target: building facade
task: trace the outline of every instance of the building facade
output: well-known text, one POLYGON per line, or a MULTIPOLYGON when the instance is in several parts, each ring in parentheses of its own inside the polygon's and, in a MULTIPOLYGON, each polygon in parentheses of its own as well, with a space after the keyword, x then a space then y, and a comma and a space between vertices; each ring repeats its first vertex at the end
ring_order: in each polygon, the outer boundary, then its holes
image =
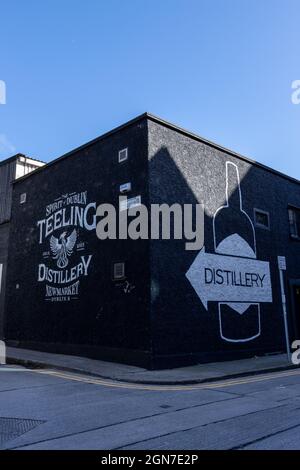
POLYGON ((18 154, 1 162, 0 163, 0 338, 3 337, 4 309, 5 299, 7 261, 8 257, 9 234, 12 206, 12 201, 13 181, 28 174, 38 168, 45 164, 22 154, 18 154))
POLYGON ((232 152, 151 115, 145 114, 75 150, 14 183, 6 300, 5 338, 14 345, 125 362, 151 368, 174 367, 187 364, 283 351, 285 334, 277 256, 286 257, 285 289, 288 305, 288 324, 291 341, 300 335, 300 215, 300 186, 298 181, 232 152), (202 245, 195 250, 187 250, 185 238, 155 239, 99 239, 95 231, 100 219, 97 207, 108 203, 117 208, 117 213, 127 213, 126 207, 144 205, 150 210, 153 204, 204 206, 204 235, 202 245), (128 206, 119 206, 119 195, 126 192, 128 206))

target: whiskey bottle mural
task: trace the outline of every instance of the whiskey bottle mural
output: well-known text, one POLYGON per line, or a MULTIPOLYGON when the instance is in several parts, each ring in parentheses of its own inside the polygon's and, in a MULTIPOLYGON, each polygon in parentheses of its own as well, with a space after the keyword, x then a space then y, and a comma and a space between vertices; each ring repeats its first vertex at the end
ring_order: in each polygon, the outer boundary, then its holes
POLYGON ((260 303, 272 302, 272 291, 269 261, 257 260, 256 240, 254 227, 250 218, 243 208, 242 196, 239 178, 238 166, 228 161, 226 165, 226 187, 225 204, 217 209, 214 215, 213 220, 214 252, 210 253, 206 252, 205 247, 199 252, 187 272, 186 276, 202 303, 206 311, 210 312, 209 302, 217 302, 218 308, 220 335, 223 340, 230 342, 243 343, 257 338, 261 332, 260 303))
MULTIPOLYGON (((238 169, 236 165, 230 162, 226 162, 226 204, 218 209, 215 214, 213 222, 215 252, 219 254, 241 257, 245 258, 245 265, 247 265, 247 258, 255 259, 257 257, 255 232, 253 224, 250 218, 243 209, 241 192, 238 169)), ((221 337, 225 340, 232 342, 242 342, 251 340, 260 335, 260 307, 259 303, 237 302, 220 302, 218 306, 219 311, 220 331, 221 337)), ((237 276, 234 283, 242 283, 243 279, 237 276)))

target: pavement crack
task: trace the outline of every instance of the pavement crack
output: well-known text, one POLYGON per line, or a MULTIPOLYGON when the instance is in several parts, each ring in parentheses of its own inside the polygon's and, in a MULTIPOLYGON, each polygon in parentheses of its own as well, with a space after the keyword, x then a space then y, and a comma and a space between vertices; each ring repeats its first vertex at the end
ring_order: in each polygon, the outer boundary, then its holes
POLYGON ((10 389, 0 390, 0 393, 4 393, 8 392, 19 391, 29 390, 36 389, 52 387, 65 387, 71 385, 68 383, 63 383, 59 384, 53 383, 51 384, 37 385, 33 386, 23 387, 14 388, 10 389))
POLYGON ((276 436, 283 433, 300 427, 300 424, 296 424, 296 425, 291 426, 281 430, 277 431, 273 433, 268 434, 264 436, 250 441, 241 445, 234 447, 233 447, 228 450, 242 450, 249 446, 250 445, 254 444, 269 438, 272 437, 276 436))
MULTIPOLYGON (((158 435, 152 438, 145 439, 134 442, 124 446, 114 448, 111 450, 118 450, 125 449, 134 445, 150 441, 155 440, 158 438, 166 437, 172 435, 179 434, 177 433, 182 433, 200 428, 204 428, 211 425, 222 423, 235 419, 241 416, 244 417, 258 413, 259 413, 265 410, 259 410, 253 412, 247 413, 234 417, 226 418, 219 420, 214 421, 201 425, 197 425, 189 428, 183 429, 185 430, 174 431, 167 433, 158 435)), ((273 407, 269 409, 276 409, 284 407, 284 405, 273 407)))
POLYGON ((142 416, 137 418, 126 420, 110 424, 104 426, 100 426, 81 431, 72 433, 64 434, 49 439, 44 439, 26 444, 19 446, 9 448, 12 449, 18 449, 25 448, 32 445, 40 444, 44 442, 48 442, 83 434, 120 425, 130 423, 147 419, 160 416, 178 412, 190 409, 198 408, 216 403, 220 403, 233 400, 231 398, 227 398, 222 400, 214 400, 210 402, 203 403, 196 405, 174 409, 170 409, 167 411, 151 414, 146 416, 142 416))

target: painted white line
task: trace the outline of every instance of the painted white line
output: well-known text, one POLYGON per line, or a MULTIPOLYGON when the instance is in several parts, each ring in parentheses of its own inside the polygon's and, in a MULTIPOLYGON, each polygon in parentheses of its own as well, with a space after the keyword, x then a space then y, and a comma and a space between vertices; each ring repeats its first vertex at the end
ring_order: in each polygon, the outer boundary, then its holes
POLYGON ((286 377, 300 376, 300 370, 295 370, 244 377, 213 382, 190 385, 157 385, 120 382, 116 381, 111 381, 99 378, 80 375, 76 375, 71 373, 50 371, 37 370, 33 372, 49 375, 68 380, 89 384, 99 385, 109 387, 139 390, 158 391, 187 391, 223 388, 231 386, 247 384, 286 377))
POLYGON ((300 376, 300 370, 289 370, 242 377, 212 382, 186 385, 167 385, 134 383, 115 381, 94 376, 89 376, 50 369, 32 369, 10 368, 0 368, 0 372, 28 372, 46 375, 58 378, 82 383, 122 389, 126 389, 152 391, 189 391, 209 389, 219 389, 239 385, 243 385, 270 380, 274 380, 286 377, 300 376))

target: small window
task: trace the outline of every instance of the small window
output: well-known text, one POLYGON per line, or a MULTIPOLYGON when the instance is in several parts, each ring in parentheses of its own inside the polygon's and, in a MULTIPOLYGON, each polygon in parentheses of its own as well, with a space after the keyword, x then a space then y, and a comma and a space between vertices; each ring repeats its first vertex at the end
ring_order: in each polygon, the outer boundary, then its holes
POLYGON ((119 163, 120 163, 127 160, 128 158, 128 148, 123 148, 125 149, 120 150, 118 154, 118 159, 119 163))
POLYGON ((289 208, 288 211, 289 217, 290 233, 291 237, 296 238, 300 238, 300 209, 293 208, 289 208))
POLYGON ((26 201, 26 193, 22 193, 20 196, 20 204, 24 204, 26 201))
POLYGON ((120 280, 125 278, 125 263, 123 262, 118 262, 113 264, 113 279, 116 280, 120 280))
POLYGON ((131 191, 131 183, 130 182, 120 185, 119 189, 121 194, 122 193, 123 194, 131 191))
POLYGON ((269 229, 270 227, 269 213, 262 210, 256 209, 254 209, 255 223, 256 226, 262 228, 269 229))

